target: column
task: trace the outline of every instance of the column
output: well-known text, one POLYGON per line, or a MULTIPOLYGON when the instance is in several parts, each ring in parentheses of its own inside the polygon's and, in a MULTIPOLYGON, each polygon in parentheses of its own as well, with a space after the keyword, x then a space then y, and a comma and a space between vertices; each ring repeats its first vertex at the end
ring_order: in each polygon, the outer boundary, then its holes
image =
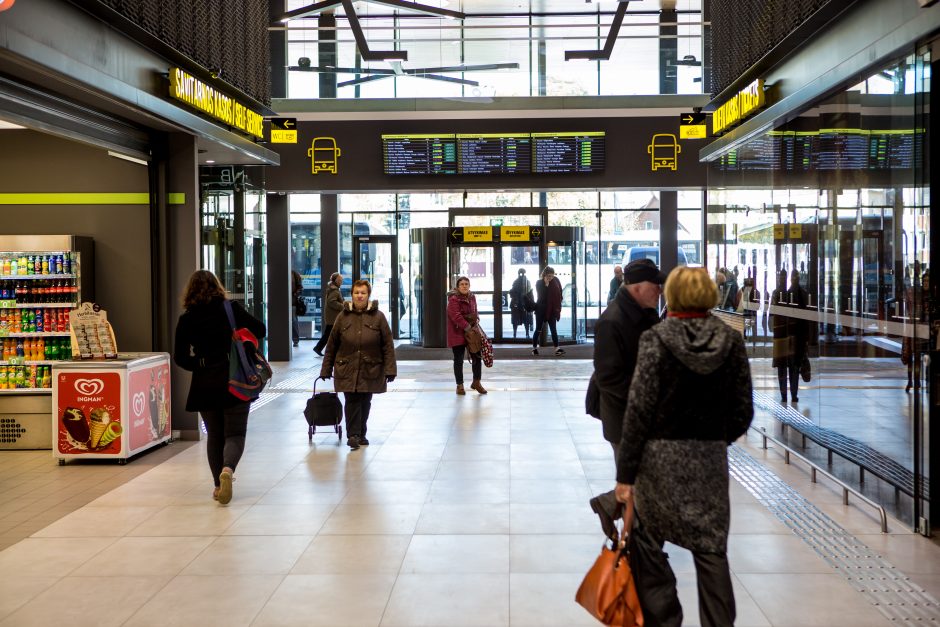
MULTIPOLYGON (((287 60, 287 30, 270 30, 269 34, 270 44, 270 60, 269 73, 271 84, 271 98, 287 98, 288 94, 287 85, 287 66, 292 64, 287 60)), ((270 24, 278 24, 278 19, 286 9, 286 2, 282 0, 274 0, 269 3, 270 24)))
MULTIPOLYGON (((318 46, 319 66, 337 66, 336 18, 332 11, 324 11, 318 17, 318 46)), ((337 74, 332 72, 320 72, 319 77, 319 98, 337 98, 337 74)))
POLYGON ((675 63, 677 59, 678 42, 676 38, 677 34, 677 13, 674 7, 670 9, 663 9, 660 14, 659 43, 660 61, 660 94, 677 94, 677 67, 675 63))
POLYGON ((287 195, 282 192, 277 194, 272 193, 267 195, 267 271, 268 297, 267 306, 268 356, 270 361, 287 361, 291 359, 292 300, 291 287, 291 250, 290 221, 287 195))
POLYGON ((678 265, 678 222, 677 191, 660 191, 660 267, 662 271, 668 273, 678 265))
POLYGON ((338 197, 334 194, 321 194, 321 251, 320 267, 321 275, 321 285, 324 289, 330 276, 333 272, 340 271, 339 261, 338 197))

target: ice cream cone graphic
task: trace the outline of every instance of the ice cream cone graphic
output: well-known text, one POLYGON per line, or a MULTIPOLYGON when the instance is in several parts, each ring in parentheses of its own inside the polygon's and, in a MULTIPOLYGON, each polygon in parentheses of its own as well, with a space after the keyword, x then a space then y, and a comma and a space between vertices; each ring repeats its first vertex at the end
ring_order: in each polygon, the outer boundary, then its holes
POLYGON ((77 443, 82 445, 86 445, 90 438, 89 426, 83 412, 80 408, 68 407, 63 413, 62 420, 64 428, 70 437, 77 443))
POLYGON ((90 439, 89 444, 92 449, 98 448, 101 438, 107 429, 107 426, 110 421, 110 414, 105 408, 97 408, 91 411, 90 420, 90 439))
POLYGON ((100 438, 98 445, 99 448, 103 448, 122 435, 123 429, 119 422, 109 422, 104 433, 100 438))

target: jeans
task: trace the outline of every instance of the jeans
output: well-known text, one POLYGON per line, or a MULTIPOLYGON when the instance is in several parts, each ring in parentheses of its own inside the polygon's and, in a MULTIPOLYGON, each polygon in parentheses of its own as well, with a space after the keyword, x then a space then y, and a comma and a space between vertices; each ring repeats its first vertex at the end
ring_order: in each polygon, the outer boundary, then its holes
POLYGON ((367 427, 367 422, 371 407, 372 393, 344 392, 345 404, 344 411, 345 415, 347 436, 350 437, 356 436, 363 439, 366 435, 367 427))
POLYGON ((321 352, 326 345, 328 341, 333 328, 333 324, 331 324, 324 327, 320 338, 316 344, 314 348, 314 352, 321 352))
POLYGON ((242 455, 245 444, 250 403, 244 402, 229 408, 214 410, 205 410, 200 412, 207 431, 207 453, 208 461, 215 485, 219 487, 219 476, 225 466, 234 471, 242 455))
POLYGON ((292 340, 295 345, 299 342, 300 338, 300 330, 298 317, 295 309, 292 315, 292 340))
POLYGON ((533 347, 537 348, 539 345, 541 335, 544 323, 548 323, 554 348, 558 348, 557 320, 553 317, 546 320, 544 313, 536 312, 536 321, 532 339, 533 337, 533 347))
MULTIPOLYGON (((454 359, 453 363, 455 379, 457 385, 461 385, 464 383, 463 370, 463 363, 466 346, 462 345, 452 347, 454 359)), ((470 356, 472 370, 473 380, 477 381, 481 380, 482 370, 482 365, 481 356, 472 354, 470 356)))
POLYGON ((786 366, 777 366, 779 388, 782 402, 786 402, 787 390, 787 384, 789 378, 791 399, 796 400, 798 396, 799 370, 799 365, 790 365, 786 366))

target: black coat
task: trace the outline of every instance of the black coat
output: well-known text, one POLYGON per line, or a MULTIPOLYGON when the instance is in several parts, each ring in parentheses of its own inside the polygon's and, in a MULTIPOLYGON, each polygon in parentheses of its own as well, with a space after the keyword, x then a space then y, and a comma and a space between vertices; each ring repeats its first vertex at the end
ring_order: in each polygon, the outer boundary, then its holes
POLYGON ((656 324, 659 320, 655 310, 641 307, 626 289, 619 289, 614 299, 601 315, 595 327, 594 374, 600 393, 600 411, 604 438, 615 445, 620 442, 625 409, 636 362, 639 340, 642 333, 656 324))
MULTIPOLYGON (((178 366, 193 373, 186 405, 187 411, 215 410, 234 406, 242 402, 228 392, 229 370, 229 354, 231 346, 232 330, 227 319, 222 298, 217 298, 206 304, 193 306, 181 315, 178 321, 175 334, 174 361, 178 366)), ((265 325, 251 315, 236 301, 232 301, 232 307, 237 327, 246 327, 259 339, 267 335, 265 325)))
POLYGON ((779 312, 772 315, 773 342, 772 367, 800 367, 803 359, 807 354, 811 323, 803 318, 786 315, 786 309, 807 309, 808 301, 808 293, 804 288, 799 287, 785 291, 775 290, 771 297, 771 304, 775 306, 779 312))

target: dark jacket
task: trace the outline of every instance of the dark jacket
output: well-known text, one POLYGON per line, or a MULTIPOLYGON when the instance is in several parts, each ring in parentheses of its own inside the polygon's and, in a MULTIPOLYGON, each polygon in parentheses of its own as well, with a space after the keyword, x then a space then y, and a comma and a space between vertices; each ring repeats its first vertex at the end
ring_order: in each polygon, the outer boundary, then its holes
POLYGON ((323 322, 324 326, 333 325, 338 315, 343 311, 344 305, 344 301, 341 294, 340 288, 331 282, 327 287, 323 312, 323 322))
POLYGON ((787 290, 775 290, 771 296, 771 305, 775 307, 775 312, 770 319, 773 332, 772 367, 800 367, 803 358, 807 353, 808 347, 810 322, 802 318, 787 315, 787 309, 806 309, 808 302, 808 294, 803 287, 787 290))
POLYGON ((600 316, 595 327, 594 362, 594 376, 600 392, 600 417, 602 422, 604 439, 617 445, 621 438, 622 427, 631 381, 633 377, 640 335, 659 321, 655 310, 641 307, 625 288, 616 292, 615 298, 600 316))
POLYGON ((351 302, 345 303, 343 312, 336 319, 328 342, 321 367, 320 377, 334 377, 334 389, 339 392, 383 393, 387 390, 386 376, 397 376, 397 365, 391 330, 384 314, 378 308, 378 300, 372 300, 365 310, 355 310, 351 302))
MULTIPOLYGON (((221 298, 215 298, 210 303, 193 306, 181 315, 178 321, 175 334, 174 361, 178 366, 193 373, 186 405, 187 411, 215 410, 233 406, 242 402, 228 392, 229 370, 229 354, 231 347, 232 330, 228 321, 221 298)), ((237 301, 232 301, 232 307, 237 327, 246 327, 259 339, 266 336, 265 325, 245 311, 237 301)))
POLYGON ((532 315, 531 311, 527 306, 527 300, 532 298, 531 294, 532 290, 529 280, 524 276, 519 276, 513 283, 509 293, 510 299, 511 323, 514 327, 520 325, 532 326, 532 315))
POLYGON ((448 301, 446 310, 447 324, 447 347, 461 346, 466 344, 464 332, 479 320, 478 310, 474 294, 470 292, 467 296, 462 296, 455 289, 448 293, 448 301))
POLYGON ((609 287, 609 291, 607 299, 607 303, 608 305, 615 299, 617 292, 620 288, 623 282, 622 277, 620 280, 616 275, 610 280, 609 287))
POLYGON ((536 283, 536 291, 538 298, 536 305, 536 314, 547 320, 560 320, 562 305, 562 289, 561 284, 558 278, 554 277, 549 285, 545 285, 544 280, 540 278, 536 283))
POLYGON ((715 317, 710 315, 704 318, 670 318, 646 332, 641 338, 636 370, 630 392, 618 457, 617 482, 635 485, 637 514, 652 537, 695 551, 726 552, 730 515, 727 446, 745 433, 753 417, 751 377, 743 337, 715 317))

